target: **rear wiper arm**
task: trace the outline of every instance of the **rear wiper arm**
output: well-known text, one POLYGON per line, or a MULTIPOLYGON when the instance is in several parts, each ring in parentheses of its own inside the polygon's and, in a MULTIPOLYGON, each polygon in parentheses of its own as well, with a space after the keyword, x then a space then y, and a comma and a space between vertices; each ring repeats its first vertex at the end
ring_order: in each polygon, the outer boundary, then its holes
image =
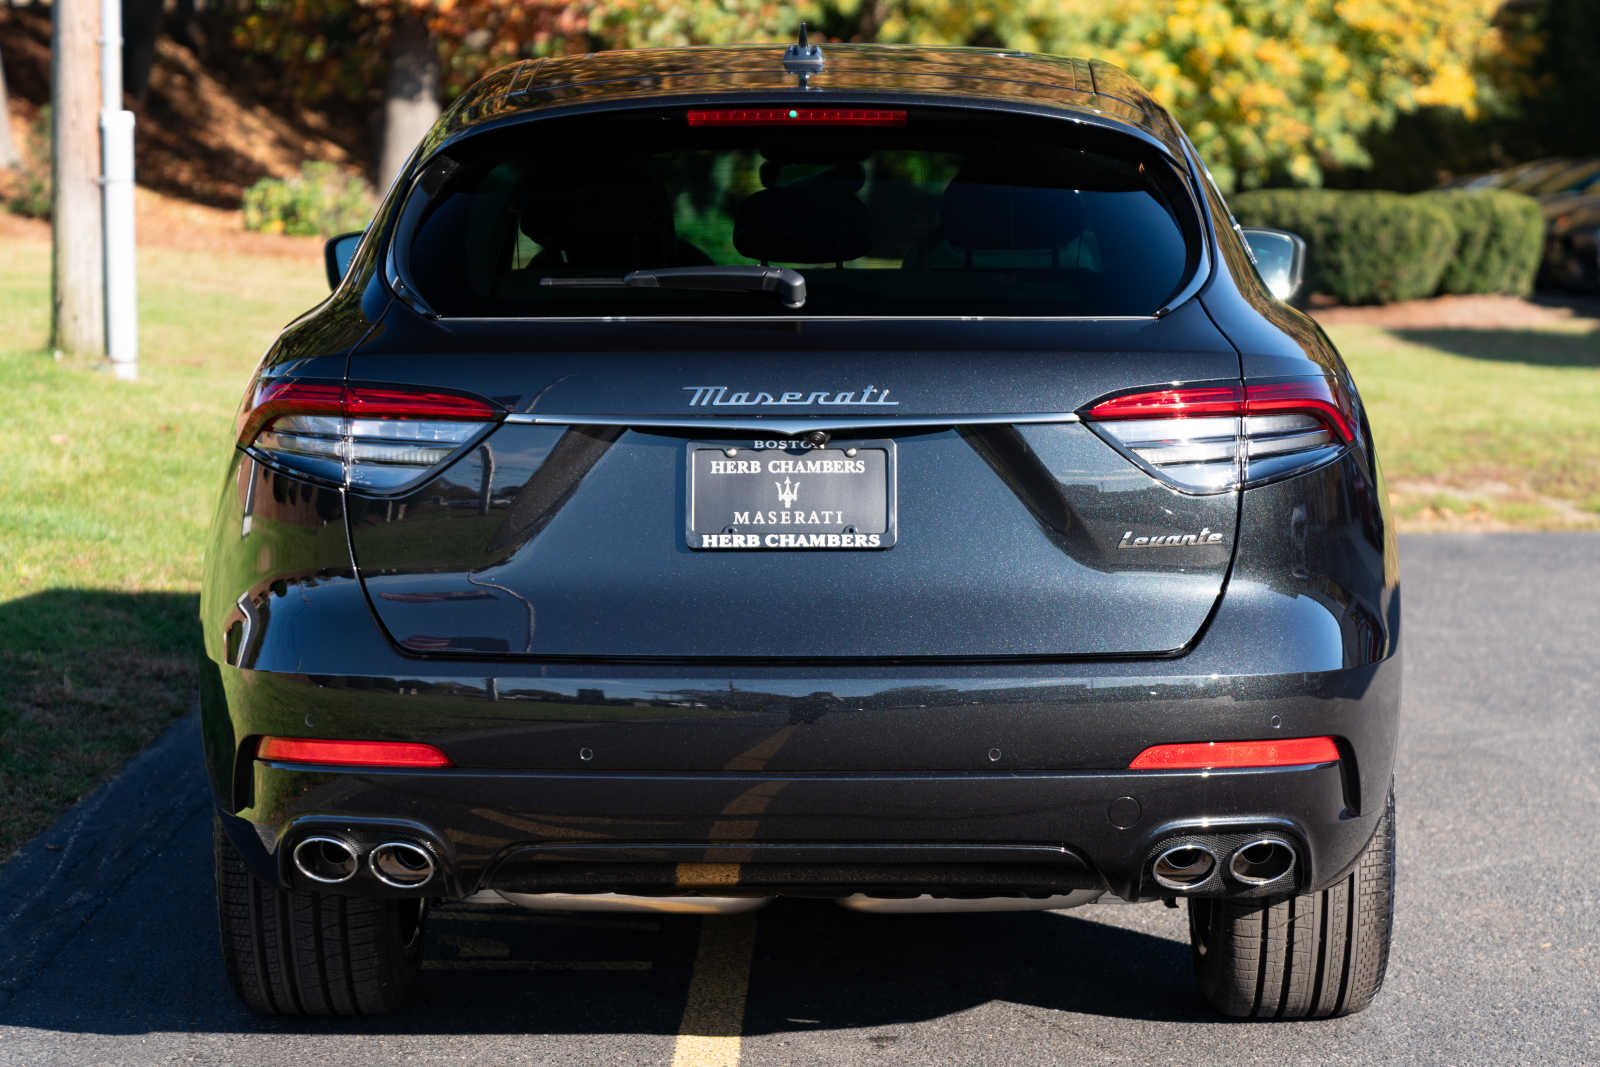
POLYGON ((806 303, 806 282, 799 272, 789 268, 732 265, 675 267, 638 270, 619 277, 581 277, 549 276, 540 279, 540 285, 546 287, 601 288, 618 287, 688 289, 692 290, 774 292, 786 308, 797 309, 806 303))

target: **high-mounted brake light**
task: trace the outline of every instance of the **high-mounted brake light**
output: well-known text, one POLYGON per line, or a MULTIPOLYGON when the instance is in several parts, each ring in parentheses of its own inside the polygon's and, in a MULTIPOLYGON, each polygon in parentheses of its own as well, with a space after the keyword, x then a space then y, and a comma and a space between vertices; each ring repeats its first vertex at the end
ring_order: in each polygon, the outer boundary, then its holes
POLYGON ((1154 770, 1243 768, 1305 765, 1336 762, 1340 759, 1337 745, 1331 737, 1304 738, 1237 742, 1214 742, 1167 744, 1146 748, 1129 765, 1130 770, 1154 770))
POLYGON ((907 113, 902 110, 851 108, 722 108, 718 109, 690 109, 687 113, 688 125, 692 127, 733 126, 844 126, 895 127, 907 125, 907 113))
POLYGON ((451 767, 452 763, 442 751, 434 746, 421 743, 289 738, 269 736, 262 738, 257 747, 256 758, 262 760, 326 765, 411 768, 451 767))
POLYGON ((374 490, 391 490, 409 483, 447 459, 482 432, 484 424, 500 420, 505 411, 482 398, 427 389, 284 380, 261 383, 239 413, 238 444, 253 455, 318 479, 374 490))
POLYGON ((1083 418, 1097 433, 1156 476, 1182 490, 1201 493, 1217 492, 1284 477, 1327 462, 1355 439, 1355 418, 1352 400, 1337 383, 1321 377, 1265 382, 1156 389, 1108 398, 1082 411, 1083 418))

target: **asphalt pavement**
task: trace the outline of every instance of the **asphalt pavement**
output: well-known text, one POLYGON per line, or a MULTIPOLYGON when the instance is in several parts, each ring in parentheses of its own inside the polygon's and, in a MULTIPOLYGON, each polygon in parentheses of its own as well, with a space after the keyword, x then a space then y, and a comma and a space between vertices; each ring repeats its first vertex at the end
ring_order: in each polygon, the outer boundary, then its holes
POLYGON ((1183 911, 1102 902, 1069 912, 883 918, 855 915, 821 903, 780 903, 754 916, 726 919, 529 915, 507 909, 458 907, 435 913, 419 998, 403 1016, 372 1020, 261 1020, 240 1009, 224 983, 214 929, 206 800, 190 718, 0 870, 0 1064, 207 1062, 688 1064, 1381 1063, 1600 1064, 1600 770, 1600 535, 1427 535, 1402 539, 1406 672, 1401 754, 1397 775, 1399 863, 1396 935, 1386 986, 1365 1014, 1312 1024, 1235 1022, 1212 1016, 1194 992, 1183 911))

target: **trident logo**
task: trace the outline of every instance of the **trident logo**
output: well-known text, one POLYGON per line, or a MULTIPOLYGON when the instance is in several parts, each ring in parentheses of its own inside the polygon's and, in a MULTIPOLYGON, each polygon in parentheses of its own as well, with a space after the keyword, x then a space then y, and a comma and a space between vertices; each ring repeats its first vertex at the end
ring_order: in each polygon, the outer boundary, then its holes
POLYGON ((783 481, 774 483, 778 490, 779 500, 783 507, 788 508, 792 507, 797 498, 800 483, 791 481, 787 476, 783 481))

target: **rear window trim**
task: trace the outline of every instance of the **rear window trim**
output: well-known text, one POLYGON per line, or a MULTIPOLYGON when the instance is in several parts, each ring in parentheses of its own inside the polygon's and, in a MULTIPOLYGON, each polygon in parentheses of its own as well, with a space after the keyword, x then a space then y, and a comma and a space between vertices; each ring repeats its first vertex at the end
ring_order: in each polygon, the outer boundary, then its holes
POLYGON ((823 103, 822 93, 797 97, 793 91, 745 93, 689 94, 548 108, 477 124, 417 153, 410 173, 405 176, 394 219, 384 236, 383 280, 396 297, 421 316, 442 323, 515 323, 527 325, 546 323, 644 323, 861 322, 1017 322, 1062 323, 1115 321, 1146 322, 1164 318, 1192 300, 1211 282, 1215 269, 1212 222, 1204 197, 1196 187, 1197 176, 1188 155, 1176 155, 1164 142, 1147 131, 1124 122, 1049 105, 1021 105, 977 98, 898 93, 852 93, 826 96, 827 107, 888 106, 950 108, 1047 119, 1092 127, 1132 138, 1155 151, 1173 168, 1197 222, 1198 254, 1193 271, 1166 304, 1147 315, 959 315, 730 315, 446 316, 434 310, 409 281, 396 254, 409 209, 428 165, 441 153, 484 134, 528 123, 618 112, 675 110, 701 106, 730 107, 802 103, 813 106, 823 103))

